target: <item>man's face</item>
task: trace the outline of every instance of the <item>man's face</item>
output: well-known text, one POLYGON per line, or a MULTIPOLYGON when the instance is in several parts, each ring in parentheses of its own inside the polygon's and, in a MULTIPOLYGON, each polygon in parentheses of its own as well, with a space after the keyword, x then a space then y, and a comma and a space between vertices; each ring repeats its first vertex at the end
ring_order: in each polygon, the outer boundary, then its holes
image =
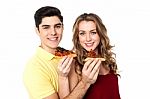
POLYGON ((36 29, 37 33, 39 36, 41 40, 41 47, 47 51, 51 53, 54 53, 55 50, 61 40, 62 36, 63 28, 63 24, 57 16, 53 16, 51 17, 44 17, 42 20, 41 24, 39 25, 39 29, 40 30, 36 29))

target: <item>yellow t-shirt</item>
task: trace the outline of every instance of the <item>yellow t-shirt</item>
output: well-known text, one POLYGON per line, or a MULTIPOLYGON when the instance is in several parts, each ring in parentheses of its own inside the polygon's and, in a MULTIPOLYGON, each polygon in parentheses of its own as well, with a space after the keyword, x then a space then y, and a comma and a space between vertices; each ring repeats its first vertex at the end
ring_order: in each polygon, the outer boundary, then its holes
POLYGON ((27 64, 26 68, 25 69, 23 77, 24 83, 30 96, 30 99, 41 99, 50 95, 56 92, 58 92, 58 77, 57 68, 59 60, 54 57, 54 55, 46 51, 40 47, 38 47, 36 53, 27 64))

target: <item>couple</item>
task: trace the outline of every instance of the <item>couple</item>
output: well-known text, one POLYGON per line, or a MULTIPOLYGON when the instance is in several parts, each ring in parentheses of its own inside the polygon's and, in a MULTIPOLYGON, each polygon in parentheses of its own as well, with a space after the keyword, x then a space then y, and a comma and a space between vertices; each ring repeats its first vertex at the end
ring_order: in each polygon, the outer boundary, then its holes
POLYGON ((120 99, 118 83, 117 65, 115 59, 111 50, 113 46, 110 45, 109 37, 107 35, 107 31, 100 17, 95 14, 91 13, 89 14, 85 13, 80 15, 76 20, 73 26, 73 36, 74 50, 77 55, 76 59, 70 56, 65 56, 61 58, 55 57, 55 52, 61 40, 63 31, 63 16, 58 8, 49 6, 45 6, 37 10, 34 16, 35 20, 36 30, 37 35, 41 38, 41 45, 37 49, 36 53, 30 60, 27 64, 26 69, 25 67, 24 75, 23 79, 28 92, 31 99, 93 99, 120 99), (95 58, 85 59, 85 54, 92 49, 97 55, 97 56, 105 58, 105 61, 101 61, 99 58, 95 58))

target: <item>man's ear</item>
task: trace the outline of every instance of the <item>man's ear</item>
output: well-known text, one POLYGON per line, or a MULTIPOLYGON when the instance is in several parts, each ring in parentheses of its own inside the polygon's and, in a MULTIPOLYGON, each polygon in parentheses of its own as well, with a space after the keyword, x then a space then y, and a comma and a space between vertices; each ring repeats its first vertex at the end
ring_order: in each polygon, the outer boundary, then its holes
POLYGON ((39 30, 36 26, 35 29, 36 33, 39 37, 40 32, 39 34, 39 30))
POLYGON ((64 24, 63 26, 63 31, 64 29, 64 24))

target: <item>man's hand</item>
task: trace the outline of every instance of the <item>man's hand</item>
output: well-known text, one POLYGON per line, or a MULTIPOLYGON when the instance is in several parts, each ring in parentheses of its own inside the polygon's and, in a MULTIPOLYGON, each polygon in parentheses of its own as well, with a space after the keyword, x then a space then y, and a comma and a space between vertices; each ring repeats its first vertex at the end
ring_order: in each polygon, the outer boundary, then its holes
POLYGON ((59 76, 66 77, 67 77, 70 71, 71 67, 72 66, 70 66, 73 60, 73 57, 69 56, 64 56, 61 60, 58 66, 58 70, 59 76))

